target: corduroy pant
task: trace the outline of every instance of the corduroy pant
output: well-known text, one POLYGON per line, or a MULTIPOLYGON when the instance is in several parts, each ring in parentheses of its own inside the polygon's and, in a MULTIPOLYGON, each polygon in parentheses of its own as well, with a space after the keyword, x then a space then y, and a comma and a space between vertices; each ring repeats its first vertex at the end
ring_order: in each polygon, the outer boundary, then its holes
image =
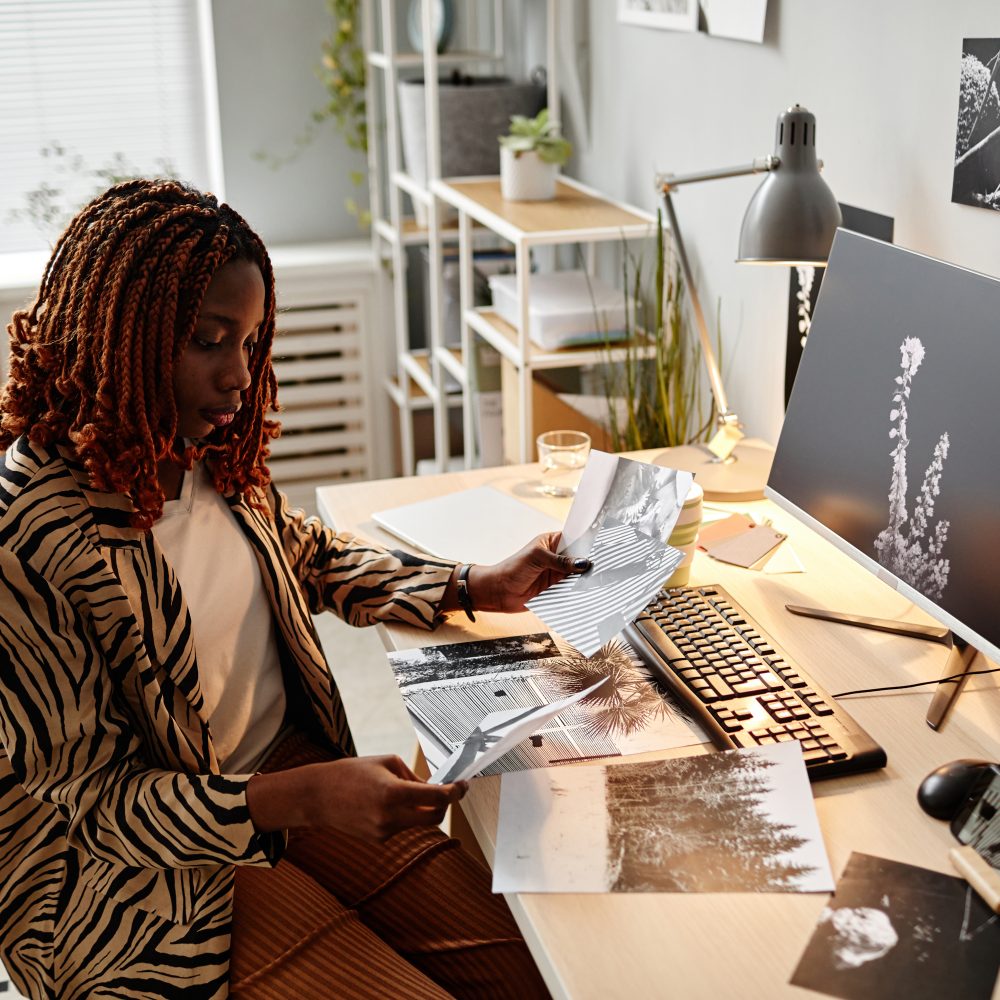
MULTIPOLYGON (((239 1000, 326 1000, 444 1000, 449 997, 483 1000, 543 1000, 549 996, 504 900, 491 893, 489 872, 436 827, 404 831, 383 844, 373 844, 333 830, 292 833, 285 855, 274 868, 242 867, 236 873, 230 974, 231 992, 239 1000)), ((263 770, 280 770, 331 758, 300 735, 285 740, 270 757, 263 770)))

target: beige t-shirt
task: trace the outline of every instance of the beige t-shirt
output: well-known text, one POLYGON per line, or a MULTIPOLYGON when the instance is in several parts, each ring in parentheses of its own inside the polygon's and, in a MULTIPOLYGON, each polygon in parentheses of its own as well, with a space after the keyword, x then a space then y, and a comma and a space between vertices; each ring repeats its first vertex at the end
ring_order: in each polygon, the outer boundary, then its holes
POLYGON ((163 516, 153 525, 153 533, 175 572, 189 609, 205 711, 222 770, 236 775, 256 772, 281 732, 286 701, 272 614, 254 552, 223 498, 215 490, 206 470, 199 464, 184 474, 180 498, 165 503, 163 516))

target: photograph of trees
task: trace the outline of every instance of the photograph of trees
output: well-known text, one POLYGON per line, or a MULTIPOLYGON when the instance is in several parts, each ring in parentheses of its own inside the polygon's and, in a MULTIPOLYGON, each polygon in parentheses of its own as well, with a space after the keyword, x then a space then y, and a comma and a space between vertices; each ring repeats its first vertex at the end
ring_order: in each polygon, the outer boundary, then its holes
POLYGON ((759 754, 727 752, 672 760, 669 783, 663 780, 662 765, 656 762, 607 768, 606 789, 609 824, 609 864, 612 891, 795 891, 801 881, 816 870, 794 859, 793 854, 809 841, 794 824, 777 820, 766 805, 778 761, 759 754))

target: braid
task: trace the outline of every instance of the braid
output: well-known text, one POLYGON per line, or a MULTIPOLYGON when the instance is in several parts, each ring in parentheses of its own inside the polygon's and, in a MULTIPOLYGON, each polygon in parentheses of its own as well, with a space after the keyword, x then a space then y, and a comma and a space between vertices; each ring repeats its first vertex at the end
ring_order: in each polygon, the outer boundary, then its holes
POLYGON ((273 274, 264 244, 237 213, 211 196, 173 181, 135 179, 115 186, 84 207, 61 235, 45 268, 37 297, 29 308, 15 312, 8 328, 10 343, 9 377, 0 395, 0 450, 22 433, 41 445, 71 444, 83 462, 95 488, 127 495, 134 507, 132 524, 147 529, 161 514, 165 497, 157 479, 157 463, 170 456, 188 466, 205 456, 219 492, 239 492, 258 507, 271 476, 265 464, 277 426, 265 413, 276 406, 276 382, 270 358, 275 314, 273 274), (182 453, 175 446, 178 419, 173 388, 174 366, 193 334, 206 290, 218 270, 231 260, 247 260, 259 266, 265 284, 265 317, 251 361, 251 383, 233 422, 182 453))

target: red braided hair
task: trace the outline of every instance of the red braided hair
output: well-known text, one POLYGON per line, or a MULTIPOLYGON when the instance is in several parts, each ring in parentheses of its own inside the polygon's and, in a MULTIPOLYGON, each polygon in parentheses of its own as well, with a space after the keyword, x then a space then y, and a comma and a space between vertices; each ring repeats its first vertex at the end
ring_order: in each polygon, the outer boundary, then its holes
POLYGON ((276 383, 270 356, 274 333, 275 304, 273 271, 262 241, 238 214, 212 196, 173 181, 140 179, 119 184, 93 200, 67 225, 48 262, 36 300, 28 309, 15 312, 9 326, 10 364, 8 381, 0 394, 0 450, 22 434, 43 446, 69 442, 84 464, 96 489, 127 495, 134 507, 132 525, 146 529, 162 514, 164 495, 157 478, 157 462, 170 456, 189 469, 193 461, 207 455, 217 491, 241 493, 257 507, 270 478, 266 463, 269 442, 279 427, 265 415, 276 406, 276 383), (245 260, 259 266, 265 285, 265 317, 250 364, 251 383, 233 422, 182 453, 176 448, 177 420, 172 369, 192 336, 207 287, 219 268, 233 260, 245 260))

